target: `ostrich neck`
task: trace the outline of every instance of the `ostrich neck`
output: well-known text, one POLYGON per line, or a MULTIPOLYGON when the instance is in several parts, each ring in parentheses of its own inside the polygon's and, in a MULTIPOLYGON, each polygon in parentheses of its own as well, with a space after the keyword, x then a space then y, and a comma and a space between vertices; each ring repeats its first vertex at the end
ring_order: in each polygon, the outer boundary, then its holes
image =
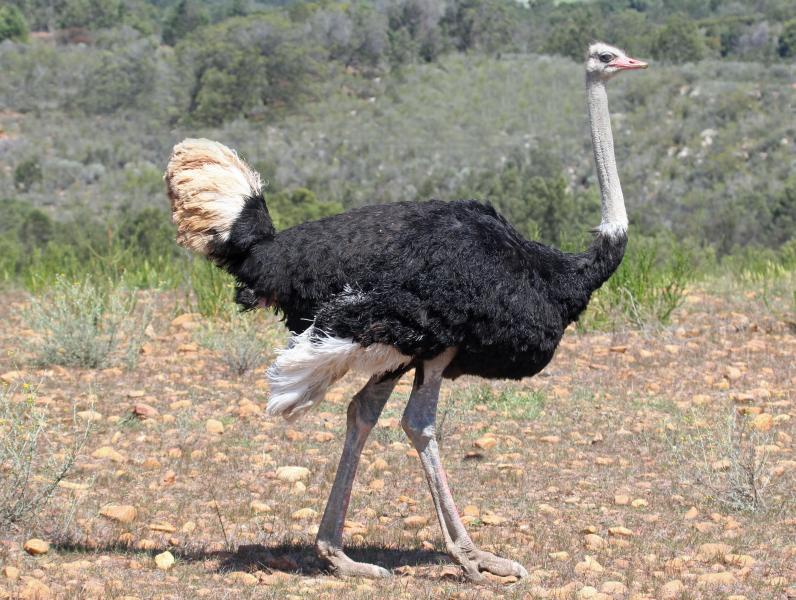
POLYGON ((615 237, 626 233, 628 224, 622 191, 616 164, 607 95, 604 81, 597 78, 587 78, 587 99, 592 141, 601 195, 601 222, 597 230, 603 236, 615 237))

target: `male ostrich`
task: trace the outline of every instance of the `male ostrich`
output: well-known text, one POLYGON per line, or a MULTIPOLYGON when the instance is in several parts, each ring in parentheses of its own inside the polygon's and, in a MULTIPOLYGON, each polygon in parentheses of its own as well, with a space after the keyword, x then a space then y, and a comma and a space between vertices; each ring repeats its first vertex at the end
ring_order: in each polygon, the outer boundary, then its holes
POLYGON ((483 570, 501 576, 528 574, 521 565, 477 548, 465 530, 448 487, 435 436, 437 401, 442 379, 468 374, 489 378, 518 379, 536 374, 550 361, 566 327, 585 309, 591 295, 619 266, 626 246, 628 222, 616 166, 605 84, 616 72, 648 66, 607 44, 595 43, 587 50, 586 77, 591 134, 601 193, 602 218, 593 241, 584 253, 570 254, 524 239, 493 207, 473 201, 402 203, 365 207, 275 232, 261 189, 259 177, 229 148, 210 140, 187 139, 175 147, 165 174, 179 244, 203 254, 238 279, 237 301, 247 307, 268 306, 282 312, 293 337, 268 372, 271 394, 267 412, 293 419, 321 401, 330 385, 351 369, 367 373, 371 379, 353 398, 347 410, 347 430, 341 459, 317 536, 316 552, 340 576, 384 577, 390 572, 378 566, 353 561, 342 550, 342 531, 360 453, 399 377, 414 367, 414 386, 401 422, 422 463, 449 554, 471 580, 481 580, 483 570))

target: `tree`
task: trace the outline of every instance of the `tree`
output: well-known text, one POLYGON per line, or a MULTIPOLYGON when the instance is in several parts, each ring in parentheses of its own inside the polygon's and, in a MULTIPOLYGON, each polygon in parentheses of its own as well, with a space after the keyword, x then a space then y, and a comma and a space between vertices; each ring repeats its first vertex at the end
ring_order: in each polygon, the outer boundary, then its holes
POLYGON ((694 62, 701 60, 704 56, 706 48, 703 37, 694 21, 680 14, 669 18, 664 25, 655 33, 651 49, 654 57, 659 60, 675 63, 694 62))
POLYGON ((195 30, 209 23, 209 17, 204 5, 195 0, 180 0, 176 6, 170 11, 163 26, 162 38, 165 44, 174 45, 179 41, 195 30))
POLYGON ((779 37, 777 49, 779 56, 784 58, 788 58, 796 56, 796 18, 788 21, 784 24, 782 32, 779 37))
POLYGON ((2 5, 0 8, 0 42, 8 39, 20 41, 26 40, 28 33, 28 26, 23 14, 16 6, 10 5, 2 5))

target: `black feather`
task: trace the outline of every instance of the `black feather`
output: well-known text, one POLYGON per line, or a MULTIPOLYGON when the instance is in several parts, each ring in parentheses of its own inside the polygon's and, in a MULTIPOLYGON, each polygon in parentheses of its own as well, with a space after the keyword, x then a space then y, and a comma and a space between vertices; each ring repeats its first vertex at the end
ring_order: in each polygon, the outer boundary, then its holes
POLYGON ((376 343, 388 344, 417 359, 431 358, 450 346, 459 350, 446 372, 448 378, 467 373, 492 378, 519 378, 535 374, 550 361, 566 327, 580 316, 591 296, 621 263, 627 238, 597 236, 586 252, 571 254, 524 239, 493 207, 473 201, 404 203, 365 207, 297 226, 275 234, 263 198, 251 199, 235 224, 228 242, 217 240, 212 258, 235 276, 239 282, 238 301, 249 308, 263 302, 283 312, 290 331, 301 332, 312 324, 331 335, 352 339, 365 346, 376 343))

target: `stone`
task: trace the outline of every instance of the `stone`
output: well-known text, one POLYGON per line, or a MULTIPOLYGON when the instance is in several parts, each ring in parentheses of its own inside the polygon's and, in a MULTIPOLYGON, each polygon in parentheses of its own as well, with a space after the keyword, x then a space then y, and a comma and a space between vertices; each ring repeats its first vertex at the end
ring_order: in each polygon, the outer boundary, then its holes
POLYGON ((627 587, 624 583, 617 581, 605 581, 600 588, 600 591, 606 594, 613 595, 623 595, 627 593, 627 587))
POLYGON ((230 573, 226 576, 226 580, 231 583, 235 584, 235 583, 244 585, 245 586, 255 586, 258 582, 257 577, 253 574, 241 571, 235 571, 230 573))
POLYGON ((318 512, 311 508, 302 508, 292 513, 291 518, 294 520, 309 520, 315 518, 318 512))
POLYGON ((154 558, 157 568, 165 571, 170 569, 175 563, 175 559, 173 555, 169 551, 165 551, 156 555, 154 558))
POLYGON ((597 574, 603 572, 604 568, 597 560, 590 556, 585 556, 583 561, 576 564, 574 570, 577 575, 597 574))
POLYGON ((108 459, 114 462, 122 463, 127 461, 126 457, 108 445, 97 449, 92 453, 91 457, 98 459, 108 459))
POLYGON ((45 541, 38 538, 31 538, 24 543, 23 547, 25 551, 29 554, 33 556, 37 556, 45 554, 49 551, 49 544, 45 541))
POLYGON ((731 586, 736 582, 735 576, 730 572, 725 571, 723 572, 708 573, 697 576, 697 585, 700 587, 708 587, 731 586))
POLYGON ((618 506, 624 506, 630 504, 630 496, 622 494, 614 495, 614 504, 618 506))
POLYGON ((420 515, 413 515, 405 518, 403 520, 404 527, 407 529, 419 529, 425 526, 428 522, 428 517, 420 515))
POLYGON ((584 545, 588 550, 597 551, 605 548, 607 545, 606 541, 600 536, 595 534, 587 534, 584 539, 584 545))
POLYGON ((691 520, 695 519, 699 516, 699 512, 697 508, 693 506, 684 514, 684 518, 687 520, 691 520))
POLYGON ((3 569, 3 574, 5 578, 11 581, 14 581, 18 579, 20 574, 20 570, 16 567, 10 565, 6 565, 3 569))
POLYGON ((507 522, 507 518, 491 513, 485 513, 481 518, 482 523, 489 525, 499 525, 507 522))
POLYGON ((774 424, 774 420, 772 415, 768 413, 763 413, 754 417, 751 422, 751 427, 756 430, 762 432, 766 432, 771 430, 774 424))
POLYGON ((151 524, 148 526, 149 530, 158 532, 167 533, 172 533, 176 532, 176 527, 166 522, 157 522, 151 524))
POLYGON ((301 480, 305 480, 309 477, 310 473, 309 469, 305 467, 295 466, 282 466, 277 469, 276 474, 278 480, 293 483, 301 480))
POLYGON ((474 442, 474 446, 484 450, 488 450, 494 448, 498 442, 496 438, 491 434, 486 434, 474 442))
POLYGON ((207 433, 220 435, 224 433, 224 424, 220 421, 216 419, 207 419, 205 426, 207 433))
POLYGON ((19 380, 25 378, 25 372, 17 370, 13 370, 3 373, 0 377, 0 381, 6 384, 10 385, 19 380))
POLYGON ((659 591, 659 596, 661 600, 675 600, 679 598, 685 589, 685 587, 681 580, 675 579, 664 584, 659 591))
POLYGON ((102 516, 115 521, 126 524, 133 522, 137 516, 137 509, 131 505, 123 505, 109 504, 101 508, 99 514, 102 516))
POLYGON ((568 552, 564 551, 557 552, 553 552, 548 555, 551 559, 561 562, 565 562, 569 560, 570 556, 568 552))
POLYGON ((17 596, 18 600, 48 600, 53 597, 51 590, 46 584, 32 577, 25 577, 17 596))
POLYGON ((608 530, 609 535, 616 537, 630 537, 634 535, 630 529, 620 526, 615 527, 610 527, 608 530))
POLYGON ((141 419, 145 419, 157 417, 159 413, 157 409, 148 404, 144 403, 136 403, 133 407, 132 411, 133 415, 141 419))
POLYGON ((267 513, 272 511, 271 507, 266 503, 259 500, 254 500, 250 502, 250 508, 252 512, 259 513, 267 513))
POLYGON ((699 546, 696 555, 697 560, 704 562, 710 562, 718 558, 722 558, 726 555, 732 553, 732 548, 729 544, 723 543, 704 543, 699 546))
POLYGON ((722 558, 725 564, 741 568, 747 568, 752 566, 757 562, 754 558, 748 555, 736 554, 727 554, 722 558))

